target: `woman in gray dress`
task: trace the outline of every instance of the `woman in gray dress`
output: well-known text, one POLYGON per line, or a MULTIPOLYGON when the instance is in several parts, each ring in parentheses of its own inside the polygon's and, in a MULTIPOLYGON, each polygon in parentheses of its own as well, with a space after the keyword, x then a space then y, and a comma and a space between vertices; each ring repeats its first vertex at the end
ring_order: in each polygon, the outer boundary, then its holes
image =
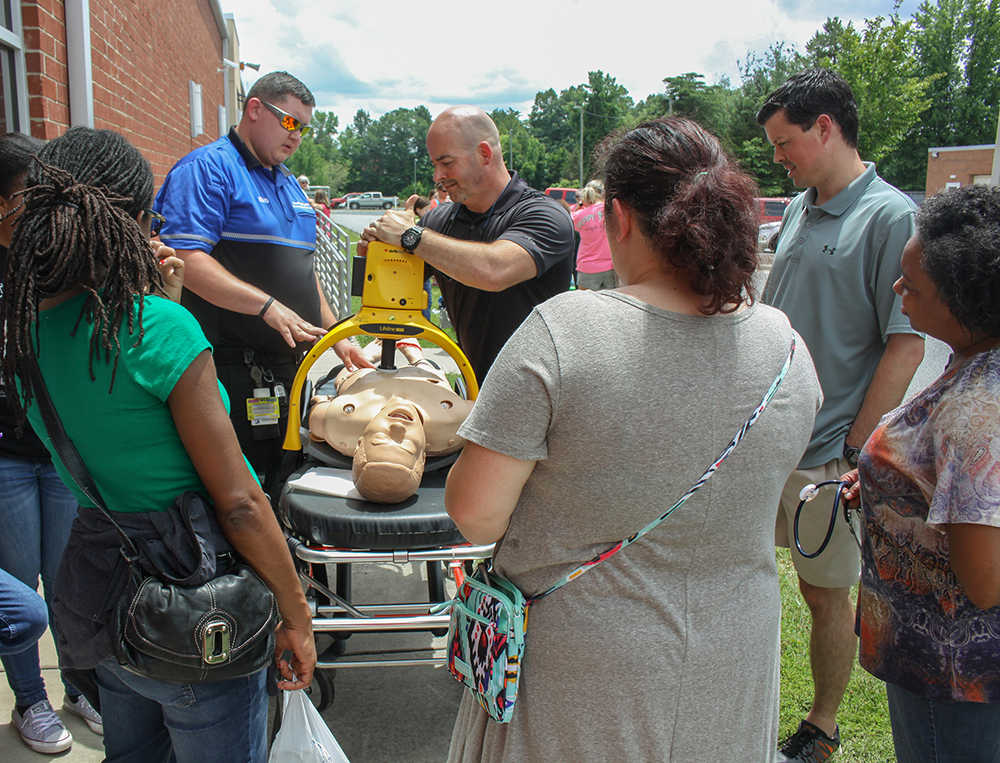
MULTIPOLYGON (((602 145, 607 231, 620 289, 567 293, 538 306, 502 351, 460 433, 468 441, 448 480, 446 507, 467 539, 477 543, 497 542, 494 567, 529 596, 544 590, 575 567, 636 532, 670 507, 707 470, 756 407, 787 358, 795 334, 782 313, 754 302, 753 278, 757 268, 755 186, 725 155, 715 138, 687 119, 651 121, 602 145)), ((710 482, 654 531, 531 607, 517 707, 509 724, 496 724, 467 694, 460 709, 451 745, 450 761, 757 761, 771 761, 777 741, 780 602, 772 532, 780 490, 805 450, 821 395, 808 351, 797 336, 793 362, 774 400, 710 482)))

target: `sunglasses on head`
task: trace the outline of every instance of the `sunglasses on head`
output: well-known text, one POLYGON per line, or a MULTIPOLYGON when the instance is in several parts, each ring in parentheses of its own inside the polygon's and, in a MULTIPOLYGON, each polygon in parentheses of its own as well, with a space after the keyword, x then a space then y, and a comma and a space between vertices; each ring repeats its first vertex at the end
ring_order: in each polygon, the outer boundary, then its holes
POLYGON ((151 238, 159 235, 166 220, 164 216, 150 209, 146 209, 145 212, 151 217, 150 230, 150 236, 151 238))
POLYGON ((264 101, 259 101, 279 119, 283 128, 290 132, 299 131, 302 136, 306 135, 311 129, 311 125, 303 123, 295 117, 269 103, 264 101))

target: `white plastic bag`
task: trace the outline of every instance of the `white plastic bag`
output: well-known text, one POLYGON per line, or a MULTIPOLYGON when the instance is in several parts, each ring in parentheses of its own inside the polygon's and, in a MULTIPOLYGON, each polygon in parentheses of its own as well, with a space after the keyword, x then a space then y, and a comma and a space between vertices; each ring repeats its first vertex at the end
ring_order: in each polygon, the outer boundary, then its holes
POLYGON ((283 691, 284 699, 282 721, 281 726, 276 736, 267 763, 350 763, 317 710, 303 690, 283 691))

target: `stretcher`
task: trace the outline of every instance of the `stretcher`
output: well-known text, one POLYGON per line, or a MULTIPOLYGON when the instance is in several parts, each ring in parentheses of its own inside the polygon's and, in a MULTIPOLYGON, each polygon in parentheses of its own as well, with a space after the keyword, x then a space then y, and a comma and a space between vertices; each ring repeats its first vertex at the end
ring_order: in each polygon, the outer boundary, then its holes
POLYGON ((352 459, 309 437, 307 422, 309 399, 315 394, 332 394, 333 371, 312 387, 308 375, 318 360, 340 340, 360 334, 382 339, 381 370, 393 371, 397 339, 407 337, 426 339, 446 351, 461 372, 454 389, 471 401, 478 395, 478 384, 466 357, 448 335, 424 318, 420 309, 428 303, 423 286, 424 263, 419 258, 382 244, 371 244, 366 258, 355 259, 354 292, 362 297, 362 306, 354 315, 339 322, 315 345, 300 365, 289 394, 289 423, 284 442, 285 450, 301 454, 300 463, 283 485, 277 508, 312 608, 314 633, 333 635, 333 644, 320 654, 315 680, 321 696, 313 699, 322 711, 333 698, 332 677, 327 670, 373 666, 444 665, 444 654, 393 659, 343 657, 345 639, 354 634, 421 631, 443 636, 448 626, 448 615, 431 613, 433 605, 445 600, 445 569, 459 583, 474 561, 490 557, 493 546, 474 546, 466 543, 444 509, 444 488, 448 468, 459 454, 427 458, 423 478, 415 495, 399 504, 372 504, 336 481, 345 469, 349 480, 352 459), (353 603, 350 573, 355 564, 424 563, 427 573, 427 601, 353 603))

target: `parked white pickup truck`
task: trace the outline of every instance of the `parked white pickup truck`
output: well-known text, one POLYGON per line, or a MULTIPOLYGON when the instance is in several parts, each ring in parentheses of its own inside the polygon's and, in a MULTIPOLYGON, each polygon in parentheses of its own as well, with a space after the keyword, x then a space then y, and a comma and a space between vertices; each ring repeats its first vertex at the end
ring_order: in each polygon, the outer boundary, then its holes
POLYGON ((390 197, 384 196, 379 192, 366 192, 348 199, 347 202, 349 209, 389 209, 398 205, 398 197, 390 197))

